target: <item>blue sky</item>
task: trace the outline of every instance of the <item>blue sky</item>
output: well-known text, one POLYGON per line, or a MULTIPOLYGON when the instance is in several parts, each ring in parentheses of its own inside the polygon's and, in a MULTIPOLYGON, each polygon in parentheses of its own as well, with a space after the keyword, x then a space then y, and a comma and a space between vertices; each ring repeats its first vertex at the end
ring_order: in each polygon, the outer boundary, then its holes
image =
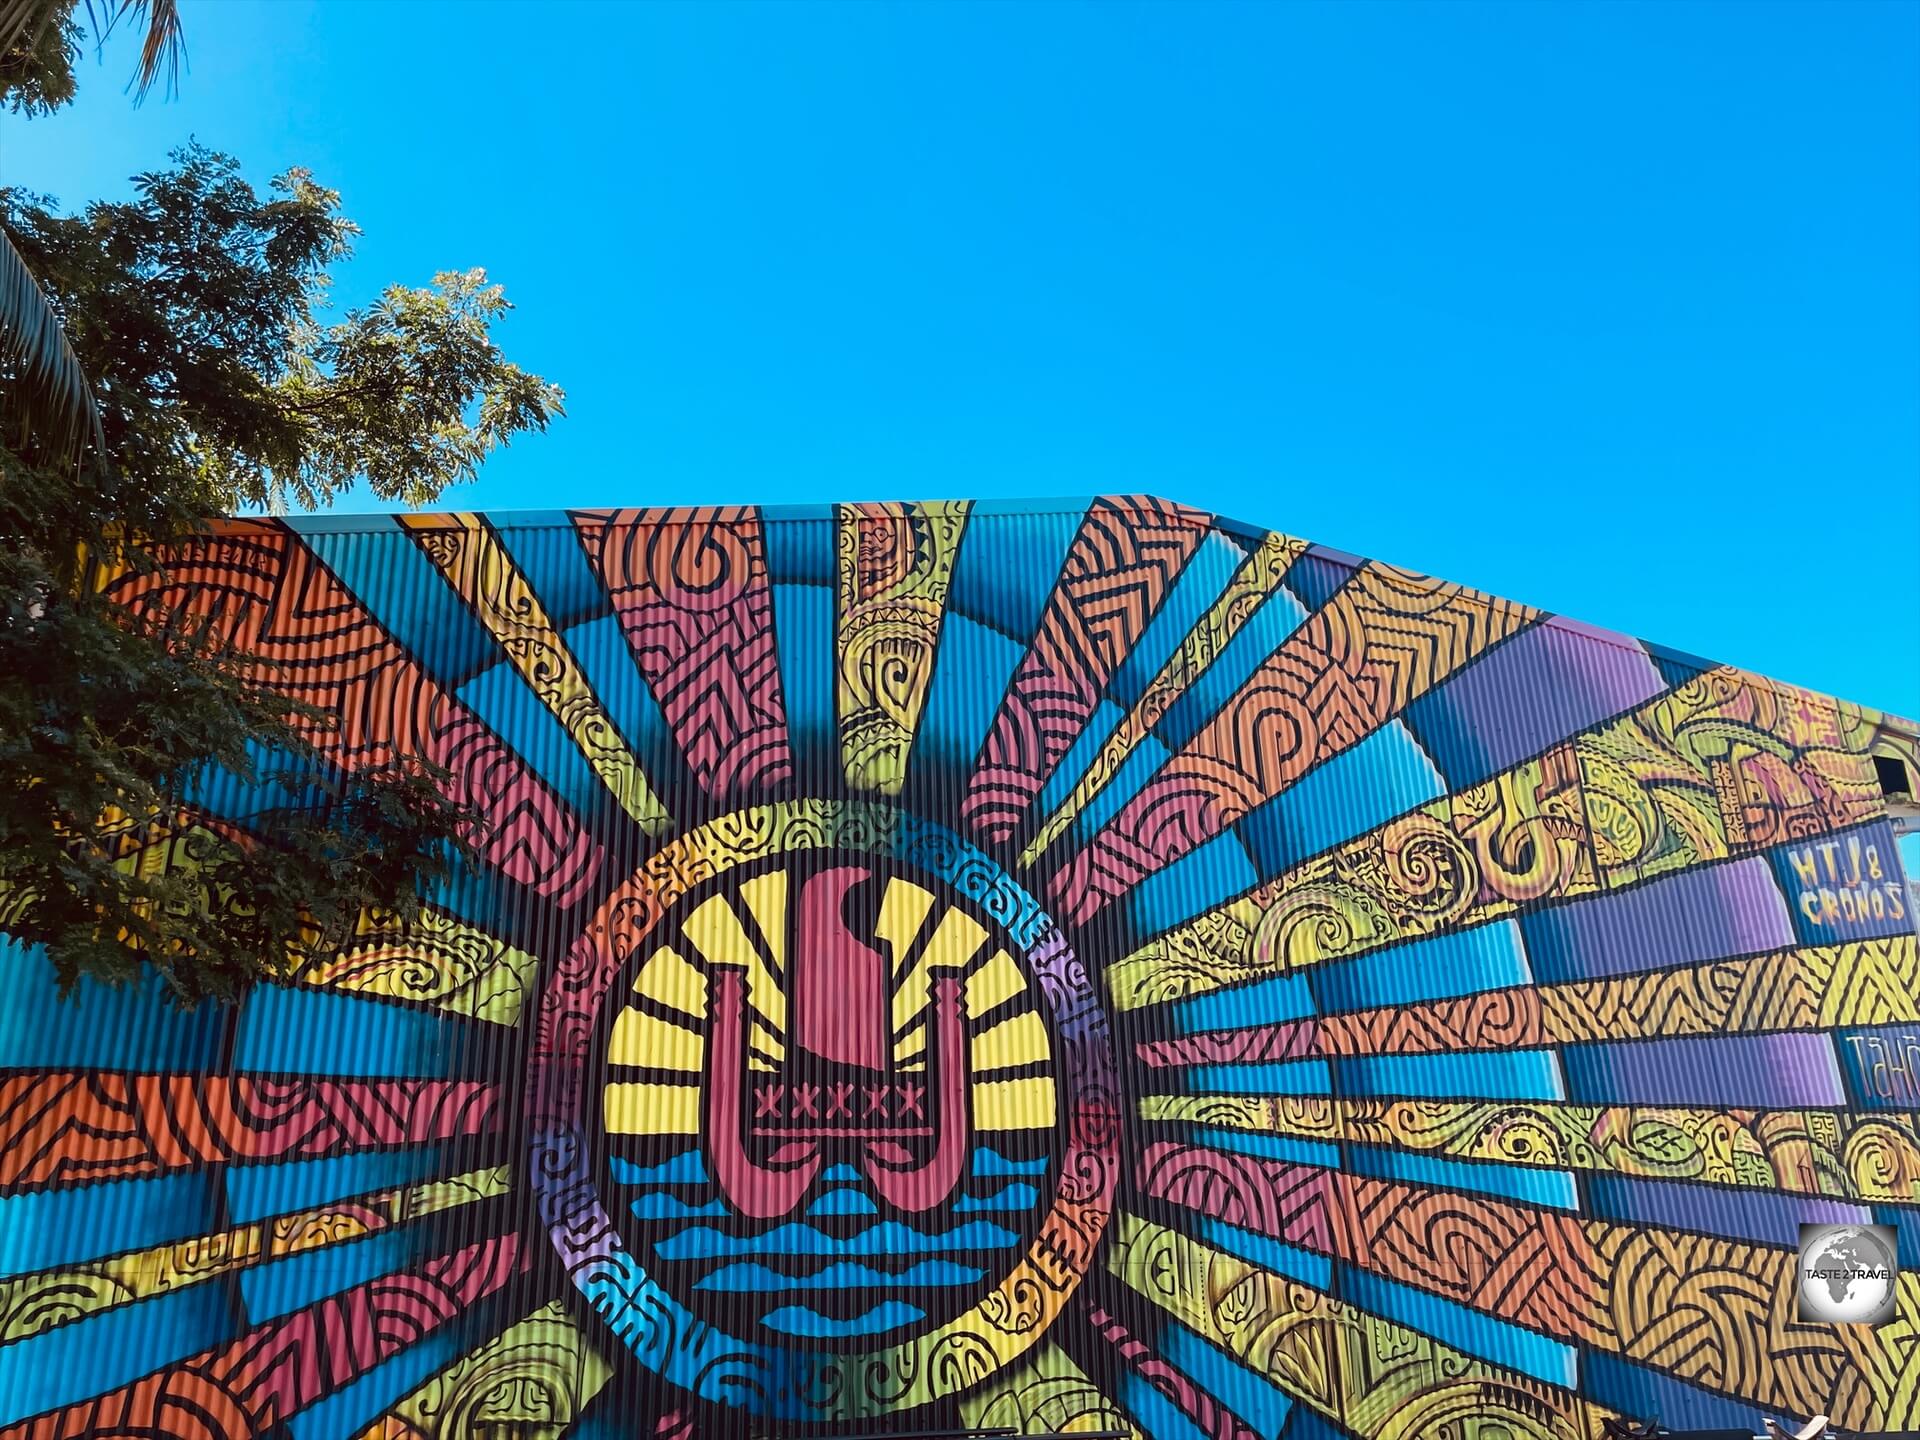
POLYGON ((84 69, 81 102, 58 117, 0 127, 0 179, 78 201, 115 194, 190 135, 237 154, 257 181, 299 163, 339 190, 366 234, 335 292, 341 305, 442 268, 485 265, 521 306, 502 333, 510 354, 566 387, 570 417, 496 459, 449 504, 499 507, 1153 491, 1913 715, 1920 699, 1920 5, 1472 5, 448 5, 182 0, 191 63, 178 100, 129 105, 126 44, 84 69))

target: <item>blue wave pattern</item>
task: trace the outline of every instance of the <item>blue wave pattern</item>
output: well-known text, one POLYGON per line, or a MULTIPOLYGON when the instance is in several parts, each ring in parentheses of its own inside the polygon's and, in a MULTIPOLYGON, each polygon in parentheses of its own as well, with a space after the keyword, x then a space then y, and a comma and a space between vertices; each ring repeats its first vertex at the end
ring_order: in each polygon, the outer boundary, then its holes
POLYGON ((987 1211, 1025 1211, 1033 1209, 1038 1204, 1039 1194, 1034 1187, 1021 1181, 1009 1184, 995 1194, 987 1196, 963 1195, 954 1205, 954 1211, 961 1213, 987 1211))
POLYGON ((921 1255, 951 1251, 1007 1249, 1018 1244, 1019 1235, 984 1220, 968 1222, 943 1232, 922 1232, 895 1221, 884 1221, 848 1236, 838 1236, 804 1223, 790 1222, 765 1232, 744 1236, 732 1235, 710 1226, 692 1226, 658 1243, 655 1248, 666 1259, 678 1261, 772 1255, 881 1257, 888 1255, 921 1255))
MULTIPOLYGON (((1021 1243, 1018 1232, 985 1216, 1022 1216, 1039 1206, 1050 1158, 1015 1159, 982 1144, 970 1154, 970 1177, 948 1213, 976 1217, 923 1228, 893 1217, 849 1231, 846 1222, 881 1216, 881 1208, 862 1174, 852 1165, 839 1162, 825 1169, 802 1219, 765 1229, 727 1224, 731 1212, 714 1191, 708 1165, 697 1147, 648 1166, 614 1156, 609 1162, 614 1181, 638 1192, 628 1206, 636 1219, 649 1222, 699 1222, 668 1229, 652 1246, 659 1259, 694 1270, 693 1289, 717 1294, 783 1296, 916 1290, 948 1291, 980 1284, 987 1270, 967 1257, 1007 1251, 1021 1243)), ((887 1299, 856 1316, 830 1315, 798 1299, 767 1311, 760 1323, 781 1335, 835 1338, 879 1336, 926 1319, 926 1311, 897 1299, 887 1299)))
POLYGON ((861 1288, 882 1289, 897 1288, 946 1287, 977 1284, 985 1275, 982 1269, 944 1260, 925 1260, 898 1274, 890 1274, 864 1264, 842 1261, 831 1263, 810 1276, 785 1275, 757 1262, 731 1263, 719 1268, 696 1284, 695 1289, 726 1292, 761 1291, 776 1293, 798 1290, 861 1288))
POLYGON ((637 1218, 645 1220, 724 1218, 728 1212, 725 1205, 717 1199, 700 1206, 692 1206, 667 1191, 651 1190, 642 1193, 630 1207, 631 1213, 637 1218))
POLYGON ((975 1177, 1039 1176, 1045 1174, 1051 1162, 1044 1157, 1029 1161, 1019 1162, 1011 1160, 989 1147, 982 1146, 975 1149, 972 1154, 971 1169, 975 1177))
POLYGON ((811 1216, 873 1216, 879 1213, 878 1208, 872 1200, 860 1190, 848 1188, 837 1188, 822 1195, 808 1207, 807 1214, 811 1216))
POLYGON ((788 1306, 777 1309, 764 1316, 761 1323, 771 1329, 787 1334, 820 1337, 841 1337, 878 1335, 924 1319, 925 1312, 909 1304, 889 1299, 860 1316, 849 1319, 833 1319, 802 1306, 788 1306))

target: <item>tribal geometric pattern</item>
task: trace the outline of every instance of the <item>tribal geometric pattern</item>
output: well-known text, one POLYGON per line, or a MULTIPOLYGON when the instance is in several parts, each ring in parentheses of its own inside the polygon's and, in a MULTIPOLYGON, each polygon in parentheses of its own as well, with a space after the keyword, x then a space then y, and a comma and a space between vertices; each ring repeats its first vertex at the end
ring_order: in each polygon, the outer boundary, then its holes
MULTIPOLYGON (((423 1440, 1117 1431, 1151 1440, 1597 1440, 1610 1422, 1743 1429, 1825 1413, 1846 1432, 1920 1430, 1920 943, 1875 760, 1920 767, 1920 731, 1896 718, 1162 500, 1118 496, 1037 506, 960 502, 231 521, 104 584, 131 611, 208 621, 256 663, 255 679, 311 706, 320 754, 343 772, 408 755, 434 760, 489 821, 478 862, 440 886, 417 922, 365 915, 348 945, 231 1008, 173 1009, 153 982, 58 997, 44 956, 0 936, 0 1439, 423 1440), (1876 1328, 1800 1323, 1795 1248, 1801 1223, 1891 1225, 1902 1259, 1895 1320, 1876 1328)), ((179 825, 125 854, 128 867, 190 867, 212 847, 250 844, 266 797, 224 772, 196 783, 179 825)))

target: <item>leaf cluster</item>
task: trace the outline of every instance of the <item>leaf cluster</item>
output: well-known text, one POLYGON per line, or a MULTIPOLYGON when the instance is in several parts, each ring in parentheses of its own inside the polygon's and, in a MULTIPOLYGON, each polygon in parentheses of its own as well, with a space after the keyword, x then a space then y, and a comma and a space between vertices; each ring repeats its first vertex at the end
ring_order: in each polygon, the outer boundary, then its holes
POLYGON ((140 620, 111 605, 84 580, 78 588, 28 546, 0 549, 0 926, 47 949, 64 987, 84 973, 119 982, 152 963, 181 999, 233 998, 258 978, 285 978, 309 958, 347 945, 364 912, 413 918, 422 892, 469 853, 479 819, 444 799, 444 772, 404 762, 347 777, 327 766, 307 738, 319 718, 260 683, 241 658, 225 651, 210 626, 140 620), (217 828, 196 818, 190 802, 213 785, 249 799, 217 828))
POLYGON ((231 158, 196 145, 175 153, 172 167, 135 177, 135 199, 61 215, 42 197, 0 189, 0 222, 45 294, 94 388, 114 468, 195 507, 323 506, 362 479, 379 498, 423 505, 474 473, 483 457, 521 432, 542 429, 563 410, 559 389, 506 360, 491 330, 512 306, 480 269, 441 272, 430 287, 390 286, 377 301, 328 324, 321 313, 333 266, 348 257, 359 228, 339 212, 339 196, 297 168, 277 177, 265 197, 254 191, 231 158))
MULTIPOLYGON (((31 349, 0 347, 0 923, 47 948, 64 984, 84 973, 121 980, 151 962, 184 1000, 228 996, 342 946, 372 916, 404 924, 424 891, 470 854, 479 822, 442 771, 409 762, 344 775, 322 757, 323 718, 282 695, 260 659, 231 652, 218 626, 138 617, 110 601, 104 577, 155 566, 215 514, 241 508, 324 505, 361 480, 378 496, 421 505, 472 473, 489 452, 561 413, 558 390, 506 360, 491 333, 509 303, 479 270, 439 274, 430 288, 390 287, 376 303, 331 320, 322 313, 330 269, 349 254, 356 227, 340 213, 338 196, 295 169, 258 194, 229 157, 191 146, 166 169, 137 177, 134 199, 63 214, 44 197, 0 189, 0 223, 88 382, 99 434, 76 463, 35 402, 31 349), (218 826, 194 816, 209 785, 242 799, 218 826)), ((23 334, 21 296, 0 303, 0 326, 23 334)))

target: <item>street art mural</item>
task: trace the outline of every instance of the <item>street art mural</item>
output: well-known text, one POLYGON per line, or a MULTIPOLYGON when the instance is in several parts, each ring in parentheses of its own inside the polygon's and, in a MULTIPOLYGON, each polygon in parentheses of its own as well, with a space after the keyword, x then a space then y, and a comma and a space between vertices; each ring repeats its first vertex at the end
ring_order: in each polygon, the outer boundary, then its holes
MULTIPOLYGON (((57 998, 45 960, 17 943, 0 949, 0 1440, 148 1437, 427 1440, 1111 1431, 1158 1440, 1589 1440, 1615 1417, 1734 1427, 1825 1413, 1850 1431, 1920 1429, 1920 957, 1874 758, 1916 761, 1913 729, 1871 711, 1170 503, 1123 497, 1031 507, 954 503, 230 522, 111 589, 129 609, 208 618, 280 689, 315 708, 318 743, 343 771, 415 754, 442 764, 490 821, 481 855, 411 925, 366 915, 356 943, 230 1009, 174 1010, 153 985, 57 998), (1794 1248, 1801 1222, 1891 1224, 1904 1262, 1895 1320, 1879 1329, 1798 1323, 1794 1248)), ((193 814, 125 863, 191 867, 197 846, 247 843, 259 796, 219 774, 195 788, 193 814)))

